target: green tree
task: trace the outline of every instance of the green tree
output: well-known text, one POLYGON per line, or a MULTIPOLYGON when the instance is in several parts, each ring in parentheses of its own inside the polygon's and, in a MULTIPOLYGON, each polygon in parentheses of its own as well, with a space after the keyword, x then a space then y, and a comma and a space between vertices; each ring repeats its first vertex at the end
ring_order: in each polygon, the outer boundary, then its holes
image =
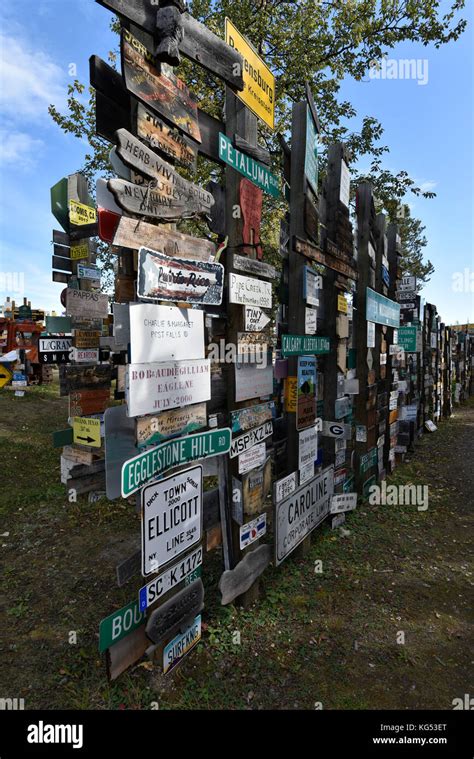
MULTIPOLYGON (((399 207, 411 195, 431 198, 435 193, 422 191, 404 170, 394 173, 383 167, 382 160, 389 150, 381 141, 383 126, 371 115, 362 115, 359 129, 350 128, 360 118, 352 104, 340 97, 341 80, 347 75, 362 81, 372 67, 400 42, 412 41, 436 47, 457 40, 468 22, 459 17, 466 0, 451 0, 450 5, 443 0, 296 0, 197 0, 190 0, 189 12, 218 35, 223 36, 225 16, 229 16, 260 53, 276 76, 276 128, 274 134, 261 127, 259 139, 272 153, 277 171, 280 167, 278 133, 290 141, 291 104, 304 98, 305 81, 309 81, 316 102, 322 129, 321 181, 324 177, 324 148, 336 141, 346 141, 352 156, 353 188, 362 177, 371 181, 391 221, 397 220, 401 227, 404 270, 426 281, 433 270, 432 263, 423 263, 423 250, 427 244, 422 223, 407 213, 403 219, 399 218, 399 207), (370 170, 363 177, 356 173, 359 159, 371 160, 370 170)), ((89 142, 92 150, 86 155, 83 170, 88 177, 109 171, 108 154, 111 146, 95 135, 94 92, 89 88, 89 101, 84 103, 85 86, 76 80, 69 88, 68 112, 64 115, 51 105, 50 115, 63 130, 89 142)), ((183 59, 179 72, 200 100, 200 107, 214 115, 222 116, 224 88, 199 66, 183 59)), ((266 200, 264 231, 269 250, 278 256, 277 223, 283 211, 283 205, 266 200)), ((198 167, 198 180, 205 181, 216 169, 201 160, 198 167)), ((112 21, 112 28, 119 30, 116 21, 112 21)))

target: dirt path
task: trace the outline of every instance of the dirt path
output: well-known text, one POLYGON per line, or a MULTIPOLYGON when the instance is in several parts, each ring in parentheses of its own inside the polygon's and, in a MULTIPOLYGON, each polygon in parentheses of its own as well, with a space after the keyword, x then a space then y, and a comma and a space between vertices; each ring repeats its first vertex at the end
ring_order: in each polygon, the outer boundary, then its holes
POLYGON ((148 708, 157 701, 161 708, 350 708, 452 708, 453 699, 474 693, 472 661, 474 577, 472 555, 474 480, 473 442, 474 404, 461 408, 432 435, 424 435, 410 461, 397 469, 389 483, 429 485, 429 509, 419 512, 415 506, 361 506, 346 522, 348 534, 323 528, 316 533, 310 554, 301 560, 292 559, 264 574, 264 598, 248 612, 220 606, 215 586, 221 570, 217 555, 203 571, 206 590, 205 631, 202 644, 172 677, 162 678, 157 667, 145 662, 109 686, 97 648, 98 621, 135 597, 140 582, 138 577, 121 590, 115 586, 114 571, 116 560, 126 557, 140 529, 137 517, 124 502, 88 504, 85 499, 70 505, 59 482, 59 452, 50 447, 50 432, 64 426, 65 404, 53 394, 58 390, 35 390, 22 404, 6 393, 0 394, 0 459, 2 463, 2 491, 0 497, 0 534, 0 558, 4 572, 0 600, 0 697, 24 698, 26 708, 148 708), (77 631, 77 645, 69 644, 69 631, 77 631), (322 573, 314 573, 316 560, 322 560, 322 573))

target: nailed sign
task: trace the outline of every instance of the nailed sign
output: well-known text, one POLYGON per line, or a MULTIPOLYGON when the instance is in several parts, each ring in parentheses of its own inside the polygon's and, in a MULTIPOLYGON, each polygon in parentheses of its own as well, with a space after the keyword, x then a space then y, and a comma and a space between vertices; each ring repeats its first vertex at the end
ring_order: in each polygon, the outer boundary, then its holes
POLYGON ((184 408, 180 408, 153 416, 149 416, 137 418, 136 423, 136 435, 138 448, 142 448, 150 445, 155 445, 167 439, 175 436, 197 431, 199 429, 207 426, 207 422, 206 403, 199 403, 184 408))
POLYGON ((139 611, 137 601, 133 601, 127 605, 113 613, 101 621, 99 629, 99 651, 102 652, 123 638, 145 622, 145 615, 139 611))
POLYGON ((131 338, 130 343, 131 363, 147 363, 173 360, 196 359, 204 358, 204 311, 195 309, 180 309, 176 307, 151 304, 142 304, 130 303, 130 322, 131 338))
POLYGON ((156 149, 175 160, 180 164, 189 169, 195 169, 197 150, 177 129, 173 128, 167 124, 157 115, 150 112, 142 103, 138 103, 137 114, 137 133, 138 137, 146 142, 151 148, 156 149))
POLYGON ((311 464, 317 459, 318 433, 315 427, 311 427, 299 433, 298 438, 298 468, 303 469, 311 464))
POLYGON ((73 443, 81 445, 101 448, 100 423, 100 419, 89 417, 73 417, 73 443))
POLYGON ((202 466, 196 466, 190 469, 168 477, 144 487, 141 494, 142 516, 142 573, 145 577, 173 560, 202 539, 202 466))
POLYGON ((296 426, 297 430, 302 430, 314 424, 316 417, 316 393, 317 385, 316 360, 314 356, 298 356, 297 379, 297 409, 296 426))
POLYGON ((271 421, 268 421, 259 427, 252 429, 236 438, 232 440, 230 452, 230 458, 233 458, 246 451, 264 440, 268 437, 273 434, 273 425, 271 421))
POLYGON ((265 367, 254 364, 237 363, 235 366, 235 400, 238 402, 270 395, 273 390, 273 368, 271 364, 265 367))
POLYGON ((126 398, 129 416, 138 416, 185 406, 210 399, 211 393, 210 361, 207 359, 197 360, 152 363, 131 364, 127 367, 126 398))
POLYGON ((236 254, 232 254, 230 258, 231 264, 231 268, 250 274, 270 279, 274 279, 278 276, 275 267, 265 262, 243 256, 236 254))
POLYGON ((193 259, 207 261, 215 254, 216 246, 208 240, 193 237, 171 229, 130 218, 121 215, 113 237, 113 244, 134 249, 144 247, 159 251, 170 257, 178 256, 183 259, 193 259))
POLYGON ((259 307, 245 306, 244 313, 244 327, 246 331, 253 332, 260 332, 270 323, 270 319, 259 307))
POLYGON ((202 547, 199 547, 160 574, 139 590, 139 607, 141 612, 150 606, 157 600, 162 598, 168 592, 177 585, 188 578, 202 565, 203 551, 202 547))
POLYGON ((189 623, 198 612, 203 608, 204 590, 201 579, 184 588, 174 596, 155 610, 149 617, 146 628, 146 634, 156 645, 168 637, 174 635, 179 631, 184 631, 189 623))
POLYGON ((160 182, 155 185, 153 179, 151 183, 141 184, 135 184, 122 179, 110 179, 107 184, 108 189, 112 192, 119 206, 129 213, 170 221, 185 218, 192 218, 199 214, 208 215, 213 201, 212 195, 183 179, 177 181, 178 187, 174 186, 174 182, 171 178, 166 182, 160 182))
POLYGON ((163 651, 163 675, 175 668, 183 659, 197 644, 201 638, 201 616, 198 615, 190 627, 185 632, 174 637, 165 647, 163 651))
POLYGON ((66 311, 68 316, 73 316, 89 318, 99 317, 104 319, 108 314, 108 308, 109 302, 107 294, 90 291, 86 291, 68 288, 66 291, 66 311))
POLYGON ((305 265, 303 272, 304 272, 303 289, 303 295, 308 305, 319 306, 319 292, 323 287, 323 281, 321 275, 317 274, 311 267, 305 265))
POLYGON ((145 248, 140 248, 139 253, 137 290, 139 298, 154 300, 169 300, 212 305, 218 305, 222 302, 223 280, 223 265, 217 263, 170 258, 164 254, 145 248))
POLYGON ((280 197, 279 183, 277 177, 269 171, 267 167, 257 161, 233 146, 231 141, 224 133, 219 133, 219 158, 255 184, 268 194, 274 197, 280 197))
POLYGON ((272 302, 272 287, 270 283, 253 278, 231 273, 229 275, 229 302, 244 305, 271 308, 272 302))
POLYGON ((263 513, 253 520, 241 526, 239 531, 240 537, 240 549, 242 550, 257 540, 259 540, 266 532, 266 513, 263 513))
POLYGON ((48 338, 40 338, 38 343, 39 357, 39 362, 42 364, 55 364, 66 363, 70 361, 70 353, 72 346, 72 339, 64 337, 50 337, 48 338))
POLYGON ((264 422, 271 421, 275 415, 275 406, 273 401, 255 405, 247 408, 239 409, 231 412, 231 423, 232 433, 242 432, 263 424, 264 422))
POLYGON ((282 341, 281 354, 283 357, 290 356, 316 354, 325 354, 330 352, 330 340, 326 337, 307 335, 300 335, 282 334, 282 341))
POLYGON ((368 287, 366 291, 367 296, 366 303, 366 319, 375 323, 398 328, 400 325, 400 308, 399 304, 374 291, 368 287))

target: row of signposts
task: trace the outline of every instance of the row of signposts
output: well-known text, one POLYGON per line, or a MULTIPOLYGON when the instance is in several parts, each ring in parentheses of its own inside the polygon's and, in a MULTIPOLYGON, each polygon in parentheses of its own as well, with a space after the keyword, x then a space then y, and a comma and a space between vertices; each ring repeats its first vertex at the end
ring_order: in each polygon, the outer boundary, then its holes
POLYGON ((96 130, 111 143, 110 163, 118 177, 97 182, 95 206, 80 173, 61 180, 52 190, 53 212, 65 231, 54 232, 53 279, 66 285, 61 297, 66 316, 47 319, 49 349, 60 366, 60 393, 69 396, 69 427, 55 434, 55 444, 63 447, 61 472, 71 494, 105 489, 108 499, 129 498, 141 511, 141 546, 117 566, 117 584, 141 582, 131 603, 101 621, 98 647, 105 652, 109 677, 114 679, 148 650, 158 653, 165 673, 173 669, 200 639, 204 591, 201 574, 208 552, 220 546, 224 567, 219 583, 223 604, 256 600, 259 579, 271 560, 279 566, 295 551, 306 551, 312 531, 328 516, 336 527, 371 483, 384 478, 413 442, 430 411, 423 407, 423 322, 415 279, 401 275, 397 229, 376 213, 370 185, 358 186, 356 200, 356 234, 351 221, 349 159, 343 144, 330 148, 325 182, 318 181, 319 120, 309 86, 304 100, 293 107, 290 147, 282 138, 282 168, 258 142, 259 129, 274 127, 275 81, 262 59, 228 19, 224 41, 193 19, 178 0, 152 5, 145 0, 101 0, 121 20, 121 75, 94 55, 90 62, 91 82, 96 92, 96 130), (182 54, 225 84, 225 122, 206 114, 174 70, 182 54), (260 228, 264 194, 284 208, 280 231, 281 269, 267 262, 260 228), (114 304, 109 316, 108 297, 100 292, 93 238, 98 235, 116 256, 114 304), (221 179, 202 187, 191 180, 199 155, 213 162, 221 179), (178 229, 181 220, 191 220, 205 235, 178 229))

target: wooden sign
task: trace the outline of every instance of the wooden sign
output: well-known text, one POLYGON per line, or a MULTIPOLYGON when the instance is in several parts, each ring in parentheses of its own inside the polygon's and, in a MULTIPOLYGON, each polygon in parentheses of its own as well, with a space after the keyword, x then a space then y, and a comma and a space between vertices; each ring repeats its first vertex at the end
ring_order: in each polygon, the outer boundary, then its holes
POLYGON ((248 430, 247 432, 232 440, 229 456, 233 458, 252 448, 254 446, 273 434, 273 426, 272 421, 268 421, 256 428, 248 430))
POLYGON ((136 419, 136 436, 138 449, 140 448, 160 443, 169 438, 197 431, 207 425, 206 403, 200 403, 186 407, 162 413, 158 415, 144 417, 136 419))
POLYGON ((262 258, 263 253, 260 242, 260 231, 263 194, 261 189, 257 187, 254 183, 245 178, 240 181, 239 190, 240 207, 243 220, 242 231, 242 240, 245 246, 249 246, 250 250, 245 252, 251 252, 256 249, 258 259, 262 258))
POLYGON ((210 363, 209 359, 152 363, 130 364, 127 368, 126 398, 129 417, 133 417, 190 405, 195 403, 209 400, 211 396, 211 380, 210 363))
POLYGON ((246 331, 253 332, 261 332, 271 321, 269 317, 258 307, 254 307, 246 305, 244 308, 244 327, 246 331))
POLYGON ((275 526, 275 565, 281 564, 312 530, 319 525, 329 512, 330 499, 334 491, 334 467, 329 467, 290 495, 290 497, 276 505, 275 526))
POLYGON ((122 70, 127 89, 151 108, 198 142, 202 142, 199 126, 196 101, 182 80, 175 76, 170 68, 164 73, 165 66, 161 66, 161 72, 156 68, 154 58, 144 45, 125 29, 122 29, 122 70))
POLYGON ((162 197, 162 204, 171 207, 179 207, 184 204, 186 212, 209 214, 211 208, 214 203, 214 199, 211 193, 183 178, 173 167, 125 129, 120 129, 116 132, 117 146, 117 154, 126 164, 137 170, 140 174, 150 177, 155 180, 154 192, 162 197))
POLYGON ((101 333, 96 330, 87 330, 75 329, 73 337, 74 347, 79 348, 98 348, 100 345, 100 339, 101 333))
POLYGON ((230 139, 220 131, 219 136, 219 158, 244 176, 258 187, 268 194, 274 197, 280 197, 279 183, 277 177, 269 171, 267 167, 252 158, 234 147, 230 139))
POLYGON ((95 390, 100 389, 110 388, 111 382, 111 365, 92 365, 88 366, 59 366, 60 388, 60 396, 67 395, 73 391, 89 389, 95 390))
POLYGON ((330 342, 328 337, 301 335, 292 335, 284 334, 282 337, 281 355, 284 357, 289 356, 316 354, 325 354, 330 352, 330 342))
POLYGON ((232 273, 229 274, 229 303, 233 303, 237 304, 267 308, 271 308, 272 302, 272 288, 270 283, 261 281, 257 279, 232 273))
POLYGON ((175 190, 173 179, 169 179, 163 182, 158 182, 156 190, 154 186, 155 180, 145 185, 139 185, 120 179, 112 179, 108 181, 108 187, 113 194, 119 206, 128 212, 137 215, 142 215, 165 220, 176 220, 188 218, 192 218, 197 215, 209 213, 213 200, 212 195, 198 187, 199 192, 195 191, 196 186, 184 179, 177 183, 181 186, 175 190))
POLYGON ((160 480, 144 487, 141 492, 142 524, 142 575, 147 576, 175 560, 182 554, 201 541, 202 535, 202 487, 203 471, 202 466, 196 466, 160 480))
POLYGON ((275 415, 275 406, 273 401, 259 404, 249 407, 235 410, 231 412, 231 428, 233 434, 246 431, 262 425, 266 422, 271 421, 275 415))
POLYGON ((197 148, 176 129, 168 125, 158 115, 154 114, 147 108, 142 103, 138 103, 136 128, 138 137, 145 142, 153 149, 157 150, 169 157, 173 159, 179 164, 191 170, 195 170, 196 166, 197 148))
POLYGON ((259 260, 235 254, 230 254, 230 268, 250 274, 269 279, 275 279, 279 276, 274 266, 259 260))
POLYGON ((130 361, 135 364, 188 359, 203 359, 205 354, 204 341, 204 311, 195 309, 182 309, 172 306, 162 306, 154 304, 144 304, 130 303, 130 310, 130 361))
POLYGON ((221 604, 226 605, 233 602, 237 598, 247 591, 255 582, 269 564, 271 560, 271 549, 269 545, 262 545, 245 554, 244 558, 231 570, 226 570, 221 576, 219 583, 219 589, 222 595, 221 604))
POLYGON ((107 294, 104 294, 92 291, 85 291, 68 288, 66 292, 66 311, 68 316, 93 318, 98 317, 103 318, 107 317, 108 313, 109 300, 107 294))
POLYGON ((309 105, 307 105, 306 112, 306 124, 305 149, 304 170, 306 178, 315 194, 318 195, 318 153, 317 149, 318 133, 318 128, 315 122, 309 105))
POLYGON ((254 364, 237 363, 235 366, 235 398, 237 402, 269 395, 273 392, 273 372, 271 363, 265 367, 254 364))
POLYGON ((70 333, 72 328, 71 321, 70 317, 54 316, 46 316, 46 331, 50 333, 57 334, 65 334, 70 333))
POLYGON ((71 338, 61 337, 51 337, 47 338, 40 338, 38 342, 39 362, 41 364, 62 364, 70 362, 70 355, 72 344, 71 338))
POLYGON ((298 356, 297 383, 297 405, 296 426, 297 430, 302 430, 314 424, 316 417, 316 391, 317 387, 316 360, 314 356, 298 356))
POLYGON ((224 267, 220 264, 209 262, 187 260, 179 258, 171 258, 161 253, 145 248, 139 248, 137 293, 139 298, 153 300, 169 300, 212 305, 219 305, 222 301, 224 267))
POLYGON ((69 396, 69 417, 82 416, 104 412, 109 403, 110 395, 109 389, 97 390, 82 390, 71 392, 69 396))
POLYGON ((90 447, 101 447, 100 426, 100 419, 89 417, 73 417, 73 440, 74 444, 87 446, 90 447))
POLYGON ((122 216, 119 221, 113 239, 113 244, 134 249, 144 247, 159 251, 170 257, 207 261, 215 255, 216 247, 213 243, 207 240, 190 236, 160 225, 156 225, 122 216))

